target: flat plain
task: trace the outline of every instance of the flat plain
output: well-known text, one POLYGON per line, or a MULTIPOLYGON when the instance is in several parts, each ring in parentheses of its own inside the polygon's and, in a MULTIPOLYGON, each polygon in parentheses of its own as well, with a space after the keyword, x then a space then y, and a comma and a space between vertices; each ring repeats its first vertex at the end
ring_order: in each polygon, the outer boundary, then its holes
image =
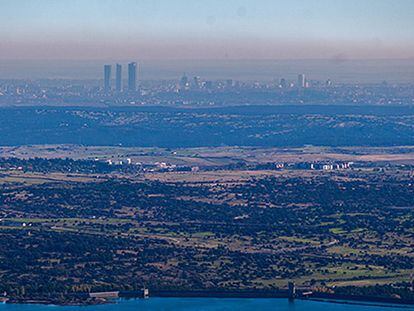
POLYGON ((336 287, 407 283, 414 272, 413 232, 414 188, 414 148, 404 146, 381 148, 346 147, 261 148, 245 147, 192 148, 149 148, 89 147, 74 145, 45 145, 41 146, 3 147, 0 152, 10 156, 1 158, 0 187, 0 223, 1 289, 20 297, 41 297, 61 293, 120 289, 130 290, 147 286, 160 289, 276 289, 285 287, 288 280, 293 280, 300 286, 330 291, 336 287), (310 165, 322 165, 328 163, 333 167, 312 169, 310 165))

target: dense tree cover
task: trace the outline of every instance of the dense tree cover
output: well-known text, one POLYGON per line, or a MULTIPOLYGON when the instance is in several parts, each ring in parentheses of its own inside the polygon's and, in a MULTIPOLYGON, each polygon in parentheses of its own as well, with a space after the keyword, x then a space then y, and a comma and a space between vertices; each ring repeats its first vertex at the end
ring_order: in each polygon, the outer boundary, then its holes
POLYGON ((145 285, 155 289, 236 289, 275 288, 288 279, 297 279, 309 285, 324 284, 337 280, 355 281, 381 278, 391 280, 396 275, 406 275, 414 269, 413 230, 414 183, 411 174, 343 172, 336 174, 319 174, 309 177, 281 176, 250 180, 238 183, 219 183, 137 181, 126 179, 110 179, 99 182, 58 182, 46 184, 2 184, 0 194, 0 291, 6 290, 12 297, 28 298, 84 292, 91 290, 133 290, 145 285))
POLYGON ((406 300, 414 301, 414 292, 408 284, 403 284, 399 286, 387 285, 364 286, 360 287, 350 286, 341 287, 336 290, 336 293, 342 295, 358 296, 377 297, 387 297, 400 298, 406 300))
POLYGON ((412 145, 414 140, 414 131, 412 127, 414 114, 411 107, 297 106, 252 106, 248 107, 233 107, 214 109, 177 109, 157 107, 125 108, 0 108, 0 145, 43 144, 54 144, 69 143, 73 144, 175 147, 188 147, 234 145, 267 146, 302 146, 308 144, 328 146, 375 146, 412 145))
POLYGON ((123 167, 119 165, 110 165, 106 162, 89 160, 76 160, 68 158, 63 159, 57 158, 52 159, 36 158, 23 159, 10 157, 8 158, 0 158, 0 170, 20 170, 24 172, 35 172, 48 173, 52 172, 73 173, 96 174, 106 174, 117 170, 121 170, 123 167))

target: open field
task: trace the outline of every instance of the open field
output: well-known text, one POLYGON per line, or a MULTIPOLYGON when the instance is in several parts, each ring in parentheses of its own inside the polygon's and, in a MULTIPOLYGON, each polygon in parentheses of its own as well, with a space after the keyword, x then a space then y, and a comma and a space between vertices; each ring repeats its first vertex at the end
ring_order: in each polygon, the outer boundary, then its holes
POLYGON ((376 162, 406 164, 414 164, 414 146, 378 147, 320 147, 312 146, 295 148, 228 147, 204 148, 146 148, 126 147, 66 145, 31 145, 33 146, 0 147, 0 157, 13 157, 25 159, 37 157, 49 159, 60 158, 67 158, 89 160, 108 160, 117 161, 129 158, 134 162, 146 163, 165 162, 177 165, 204 166, 216 166, 232 164, 240 162, 254 163, 283 162, 341 161, 356 162, 376 162))

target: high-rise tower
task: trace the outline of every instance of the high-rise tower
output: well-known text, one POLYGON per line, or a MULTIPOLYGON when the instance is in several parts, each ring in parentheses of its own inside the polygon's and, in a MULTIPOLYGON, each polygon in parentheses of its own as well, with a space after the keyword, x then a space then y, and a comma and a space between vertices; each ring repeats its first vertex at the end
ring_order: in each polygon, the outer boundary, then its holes
POLYGON ((299 74, 298 77, 298 88, 305 88, 306 86, 306 78, 304 74, 299 74))
POLYGON ((131 91, 136 91, 137 71, 137 63, 135 62, 133 62, 128 64, 128 90, 131 91))
POLYGON ((105 92, 109 92, 111 89, 111 65, 104 65, 104 90, 105 92))
POLYGON ((118 64, 116 64, 116 83, 115 88, 117 92, 121 92, 122 90, 122 65, 118 64))

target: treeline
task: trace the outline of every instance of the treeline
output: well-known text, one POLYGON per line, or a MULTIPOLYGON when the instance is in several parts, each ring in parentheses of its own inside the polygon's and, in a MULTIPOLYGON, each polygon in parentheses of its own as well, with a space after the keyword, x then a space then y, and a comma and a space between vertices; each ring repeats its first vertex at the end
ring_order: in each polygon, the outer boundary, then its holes
POLYGON ((414 302, 414 292, 411 287, 408 283, 399 286, 393 285, 383 285, 365 286, 359 287, 353 286, 349 286, 339 287, 335 288, 335 294, 343 295, 356 296, 374 297, 385 298, 392 298, 405 300, 414 302))
POLYGON ((97 174, 105 174, 117 171, 131 171, 135 167, 123 165, 111 165, 107 162, 90 160, 76 160, 69 158, 55 158, 49 159, 36 157, 34 158, 24 159, 13 157, 4 158, 0 158, 0 170, 20 170, 24 172, 34 172, 47 173, 56 172, 72 174, 70 173, 97 174))

